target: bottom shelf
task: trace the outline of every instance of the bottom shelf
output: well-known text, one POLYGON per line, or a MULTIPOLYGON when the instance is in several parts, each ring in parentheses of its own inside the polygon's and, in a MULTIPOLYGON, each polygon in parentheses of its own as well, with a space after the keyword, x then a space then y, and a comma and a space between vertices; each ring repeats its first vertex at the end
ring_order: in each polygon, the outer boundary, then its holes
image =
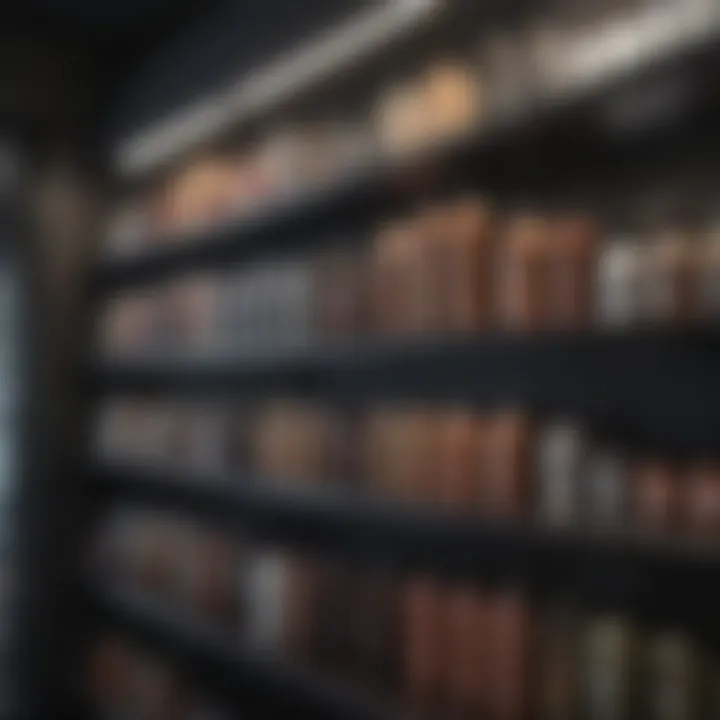
POLYGON ((170 659, 206 691, 215 693, 234 710, 233 718, 246 716, 256 718, 307 717, 319 720, 389 720, 400 714, 380 701, 376 701, 351 688, 338 685, 314 672, 242 645, 219 633, 210 630, 140 593, 107 582, 93 581, 88 586, 89 598, 99 626, 115 631, 170 659))

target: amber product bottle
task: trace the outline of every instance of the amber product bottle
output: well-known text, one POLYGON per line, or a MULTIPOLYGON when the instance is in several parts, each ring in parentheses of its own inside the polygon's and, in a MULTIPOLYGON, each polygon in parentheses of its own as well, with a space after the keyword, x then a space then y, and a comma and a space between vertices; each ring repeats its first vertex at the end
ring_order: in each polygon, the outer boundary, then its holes
POLYGON ((293 658, 313 660, 317 643, 318 630, 317 625, 318 585, 317 581, 318 571, 317 564, 311 559, 292 556, 288 569, 288 579, 284 601, 284 646, 287 653, 293 658))
POLYGON ((489 597, 486 630, 486 646, 487 660, 483 672, 487 689, 486 702, 487 715, 498 720, 521 720, 526 717, 530 704, 530 680, 532 623, 530 607, 521 592, 513 589, 499 592, 489 597))
POLYGON ((422 279, 422 247, 420 241, 420 236, 414 223, 398 222, 381 229, 378 235, 373 252, 372 282, 374 301, 374 325, 376 332, 382 336, 392 336, 405 335, 421 331, 425 324, 422 279))
POLYGON ((444 425, 444 411, 435 409, 417 407, 408 410, 399 418, 394 437, 395 441, 390 448, 390 461, 393 475, 392 479, 395 495, 400 501, 410 505, 422 506, 438 502, 440 498, 441 478, 442 434, 444 425))
POLYGON ((201 617, 213 626, 235 631, 238 625, 237 600, 235 594, 238 560, 238 553, 231 540, 214 531, 204 530, 200 536, 197 561, 197 582, 196 599, 198 611, 201 617))
POLYGON ((701 664, 689 639, 680 633, 667 632, 651 637, 646 648, 644 693, 645 717, 655 720, 693 720, 700 717, 702 688, 700 682, 701 664))
POLYGON ((421 503, 421 496, 418 490, 419 479, 416 470, 420 463, 415 454, 419 446, 417 440, 422 440, 423 414, 420 410, 413 416, 413 411, 399 408, 387 408, 376 414, 371 421, 368 431, 371 451, 368 460, 368 478, 372 485, 372 490, 377 496, 395 504, 421 503))
POLYGON ((683 504, 683 516, 682 520, 683 528, 689 535, 704 543, 712 543, 720 540, 720 468, 713 464, 708 463, 691 467, 682 480, 681 489, 683 504))
POLYGON ((666 532, 674 529, 679 515, 680 503, 678 479, 672 466, 665 462, 656 460, 647 460, 637 463, 634 469, 632 482, 633 514, 634 525, 641 531, 648 532, 666 532))
POLYGON ((401 646, 404 650, 403 674, 403 694, 411 711, 422 714, 435 712, 442 696, 443 674, 446 661, 444 653, 442 626, 443 595, 440 589, 429 579, 410 580, 402 590, 401 613, 401 646))
POLYGON ((551 321, 554 327, 569 329, 587 326, 591 320, 594 292, 594 281, 599 231, 591 219, 580 216, 569 216, 553 221, 551 231, 551 249, 552 255, 549 284, 551 321))
POLYGON ((666 324, 675 324, 692 320, 696 315, 698 304, 697 296, 698 264, 697 253, 693 244, 686 235, 676 232, 669 232, 661 235, 648 247, 648 265, 645 280, 645 293, 648 315, 651 322, 666 324))
POLYGON ((329 416, 323 407, 310 404, 299 406, 292 411, 290 427, 291 431, 286 440, 289 447, 289 478, 300 481, 305 487, 315 487, 321 484, 326 476, 329 416))
POLYGON ((493 217, 489 206, 480 199, 467 198, 456 201, 437 211, 434 217, 428 219, 428 256, 430 260, 428 294, 432 309, 433 329, 453 333, 469 333, 488 328, 492 320, 493 304, 493 217))
POLYGON ((364 254, 346 247, 325 252, 316 261, 314 281, 314 312, 315 336, 320 343, 346 343, 356 339, 365 329, 364 311, 366 303, 366 267, 364 254))
MULTIPOLYGON (((412 453, 414 437, 413 424, 410 411, 406 409, 391 409, 382 415, 376 428, 376 439, 378 447, 378 458, 380 473, 377 479, 380 494, 392 502, 406 504, 418 501, 413 492, 413 484, 416 480, 412 462, 413 458, 412 453)), ((416 420, 415 425, 420 426, 416 420)))
POLYGON ((487 690, 484 680, 484 669, 489 659, 486 653, 486 633, 487 611, 485 598, 476 589, 465 587, 455 587, 447 589, 444 598, 442 615, 446 652, 444 687, 442 705, 453 720, 462 720, 480 716, 485 706, 487 690))
POLYGON ((453 234, 451 238, 451 275, 455 279, 449 290, 451 324, 449 330, 459 332, 472 332, 486 329, 492 325, 494 318, 495 279, 493 270, 495 257, 495 221, 493 212, 488 203, 481 199, 463 199, 451 208, 451 215, 453 234))
POLYGON ((584 515, 592 525, 609 530, 619 530, 625 523, 628 511, 628 504, 631 494, 631 475, 628 461, 619 450, 604 444, 598 444, 593 448, 588 465, 588 471, 585 477, 585 488, 583 492, 584 515))
POLYGON ((319 482, 323 475, 325 451, 325 425, 322 412, 308 405, 275 403, 261 413, 256 433, 255 452, 257 470, 270 481, 275 481, 305 486, 319 482))
POLYGON ((421 292, 422 332, 436 336, 446 331, 450 324, 447 292, 451 282, 450 241, 451 231, 448 207, 440 203, 425 207, 413 223, 420 260, 420 274, 416 281, 421 292))
POLYGON ((531 457, 533 438, 532 426, 528 417, 521 412, 515 411, 504 411, 488 419, 480 452, 480 508, 484 513, 509 518, 518 518, 527 512, 532 500, 531 485, 532 477, 531 457))
POLYGON ((226 211, 226 200, 227 188, 231 180, 231 166, 221 158, 207 157, 198 159, 181 172, 167 190, 166 202, 170 205, 164 213, 164 220, 167 224, 164 230, 171 235, 181 235, 186 231, 216 221, 222 217, 226 211))
POLYGON ((699 319, 706 321, 717 320, 720 316, 720 238, 717 227, 704 239, 698 241, 697 255, 698 261, 697 291, 698 313, 699 319))
POLYGON ((533 683, 537 720, 572 720, 579 716, 580 676, 581 645, 579 636, 581 628, 579 615, 576 609, 568 603, 555 601, 544 608, 535 631, 536 645, 534 655, 534 664, 533 683))
POLYGON ((551 280, 551 225, 545 218, 530 215, 515 218, 510 221, 503 235, 504 239, 499 254, 499 287, 498 307, 501 325, 511 330, 520 331, 548 328, 551 308, 550 284, 551 280))
POLYGON ((587 465, 588 448, 586 440, 580 427, 571 421, 560 421, 546 425, 539 430, 537 445, 537 508, 540 518, 548 524, 563 526, 576 523, 580 514, 581 484, 587 465))
POLYGON ((452 138, 470 130, 479 120, 482 110, 482 90, 479 77, 474 73, 470 66, 456 59, 445 59, 433 63, 426 71, 421 79, 422 105, 426 112, 428 140, 436 142, 452 138))
POLYGON ((444 505, 460 512, 468 512, 477 507, 479 492, 479 484, 478 480, 479 470, 476 460, 480 432, 478 420, 470 410, 448 410, 444 415, 441 425, 442 436, 439 449, 439 493, 444 505))
POLYGON ((637 705, 636 689, 637 673, 637 641, 633 629, 625 619, 614 617, 603 617, 593 620, 588 624, 584 637, 583 661, 581 665, 582 675, 581 716, 593 720, 631 720, 636 717, 637 705))
POLYGON ((165 289, 164 312, 166 319, 163 335, 170 351, 192 351, 198 353, 211 351, 217 339, 218 301, 217 286, 213 278, 206 276, 197 276, 171 282, 165 289))

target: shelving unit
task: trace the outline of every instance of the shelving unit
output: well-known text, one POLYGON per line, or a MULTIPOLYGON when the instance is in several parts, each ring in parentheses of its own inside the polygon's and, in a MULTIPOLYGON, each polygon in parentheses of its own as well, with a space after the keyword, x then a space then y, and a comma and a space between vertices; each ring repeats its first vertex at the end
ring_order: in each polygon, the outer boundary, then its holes
MULTIPOLYGON (((91 357, 84 387, 92 399, 123 396, 256 398, 279 394, 359 403, 372 400, 465 401, 485 407, 516 401, 540 414, 572 415, 614 438, 620 437, 630 452, 660 450, 676 458, 717 456, 720 420, 720 332, 707 326, 693 329, 637 328, 515 335, 494 330, 474 338, 370 341, 334 348, 307 348, 292 352, 195 357, 160 357, 134 362, 91 357)), ((368 567, 378 564, 401 573, 421 572, 473 581, 517 583, 537 595, 561 588, 590 606, 631 611, 646 622, 670 622, 715 639, 718 629, 712 613, 720 597, 720 554, 688 542, 608 533, 581 527, 552 529, 532 523, 508 523, 417 508, 399 508, 353 495, 294 493, 268 489, 253 477, 203 476, 147 468, 106 458, 87 462, 87 490, 99 510, 118 504, 179 511, 267 542, 368 567)), ((89 280, 94 300, 193 270, 218 267, 284 251, 304 249, 341 225, 371 225, 378 217, 438 187, 450 176, 486 172, 515 145, 542 147, 566 137, 569 156, 559 161, 569 172, 586 158, 627 151, 637 138, 609 127, 607 108, 625 94, 659 83, 681 83, 692 98, 690 115, 715 113, 717 96, 697 69, 714 67, 720 59, 720 29, 711 27, 707 31, 558 96, 535 98, 511 117, 493 119, 473 133, 413 158, 373 161, 337 183, 264 207, 248 216, 192 232, 184 241, 133 257, 102 260, 89 280)), ((256 703, 257 716, 277 717, 279 698, 295 713, 320 718, 390 718, 394 713, 354 692, 339 690, 317 673, 290 667, 203 631, 158 606, 109 583, 91 579, 85 588, 98 620, 179 660, 195 677, 237 705, 256 703)))
POLYGON ((272 247, 274 251, 302 248, 312 235, 315 243, 322 229, 372 222, 375 218, 433 187, 438 188, 449 176, 481 172, 484 180, 492 186, 492 172, 480 169, 485 161, 505 155, 514 143, 537 148, 550 141, 554 157, 553 167, 557 171, 566 163, 573 167, 619 145, 624 153, 624 133, 614 133, 606 123, 609 108, 623 101, 623 94, 635 95, 664 82, 684 83, 687 104, 700 97, 707 102, 711 90, 703 79, 720 54, 720 28, 709 27, 700 39, 691 39, 664 52, 655 52, 615 70, 609 77, 596 77, 563 92, 529 99, 510 114, 486 119, 481 127, 458 138, 407 157, 372 161, 327 186, 311 189, 301 194, 270 203, 247 216, 192 231, 190 235, 168 246, 132 257, 103 260, 91 279, 95 292, 103 294, 189 270, 213 267, 258 256, 272 247), (567 153, 557 153, 558 142, 567 148, 567 153))

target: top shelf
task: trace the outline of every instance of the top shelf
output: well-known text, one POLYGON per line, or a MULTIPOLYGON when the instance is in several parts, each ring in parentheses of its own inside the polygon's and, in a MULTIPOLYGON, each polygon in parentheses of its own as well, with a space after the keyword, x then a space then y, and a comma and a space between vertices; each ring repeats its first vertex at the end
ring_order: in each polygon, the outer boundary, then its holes
POLYGON ((334 182, 270 203, 247 215, 193 230, 168 242, 150 243, 155 247, 132 256, 103 258, 93 276, 94 289, 101 293, 150 282, 187 270, 217 267, 276 249, 297 249, 310 239, 341 224, 346 227, 366 223, 424 191, 439 187, 439 179, 464 173, 490 173, 492 163, 480 163, 494 156, 504 157, 511 146, 555 149, 555 165, 566 162, 578 163, 577 151, 604 154, 608 137, 623 139, 622 127, 662 123, 663 111, 656 112, 651 98, 665 94, 673 98, 672 106, 693 104, 691 98, 712 94, 713 72, 707 72, 720 54, 720 27, 710 23, 704 29, 591 78, 559 93, 528 99, 511 114, 487 119, 482 126, 460 137, 409 156, 373 160, 334 182), (645 96, 653 112, 642 108, 645 96), (680 87, 685 99, 672 93, 680 87))
POLYGON ((437 19, 443 4, 441 0, 397 0, 393 2, 374 3, 370 8, 356 13, 349 19, 287 51, 231 85, 121 141, 115 149, 113 162, 116 173, 124 181, 134 181, 153 173, 190 151, 211 141, 219 135, 270 112, 296 97, 341 76, 355 66, 372 62, 384 50, 437 19))

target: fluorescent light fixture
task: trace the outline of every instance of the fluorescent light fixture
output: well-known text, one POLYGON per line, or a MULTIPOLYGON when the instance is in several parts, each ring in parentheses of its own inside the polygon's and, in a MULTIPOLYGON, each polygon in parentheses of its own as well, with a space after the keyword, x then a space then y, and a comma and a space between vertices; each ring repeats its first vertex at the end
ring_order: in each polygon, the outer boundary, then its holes
POLYGON ((132 176, 147 172, 230 127, 241 123, 259 112, 269 109, 296 93, 305 91, 314 85, 372 55, 432 16, 440 4, 438 0, 391 0, 381 7, 365 11, 314 38, 257 70, 230 88, 206 98, 202 102, 121 142, 116 152, 116 166, 121 176, 132 176))

